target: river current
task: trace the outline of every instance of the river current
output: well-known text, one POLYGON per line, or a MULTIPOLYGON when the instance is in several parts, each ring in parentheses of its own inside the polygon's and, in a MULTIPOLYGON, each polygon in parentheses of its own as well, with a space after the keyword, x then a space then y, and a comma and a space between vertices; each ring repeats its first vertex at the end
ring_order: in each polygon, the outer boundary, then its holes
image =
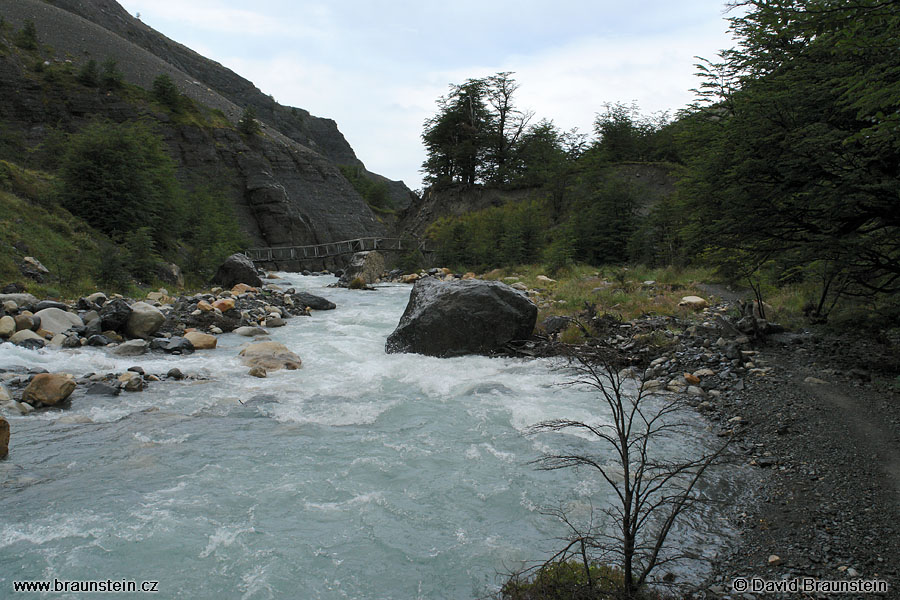
MULTIPOLYGON (((282 273, 286 285, 330 298, 339 308, 289 320, 286 327, 271 330, 271 338, 288 346, 304 360, 301 370, 271 372, 266 380, 248 376, 236 355, 247 339, 231 334, 220 335, 218 348, 183 357, 153 355, 131 358, 113 357, 103 349, 33 351, 0 344, 0 369, 37 368, 76 374, 119 372, 138 364, 148 373, 164 375, 172 366, 208 380, 153 382, 147 390, 113 397, 87 396, 76 390, 70 409, 23 416, 6 414, 12 429, 9 459, 0 462, 0 597, 6 597, 15 580, 100 580, 159 581, 160 598, 290 598, 470 598, 483 596, 503 582, 502 574, 551 555, 566 530, 545 512, 561 508, 578 517, 612 500, 597 475, 584 471, 538 471, 530 462, 558 445, 588 445, 597 443, 565 434, 529 436, 524 431, 539 420, 562 417, 602 422, 602 405, 594 393, 558 385, 567 378, 552 361, 475 357, 445 359, 384 353, 384 342, 403 312, 411 287, 391 284, 369 292, 324 287, 335 279, 282 273)), ((673 540, 692 554, 710 557, 721 541, 722 519, 715 510, 685 521, 673 540)), ((709 444, 710 435, 698 419, 694 433, 676 441, 680 451, 709 444)), ((732 485, 715 474, 708 487, 712 495, 732 485)), ((698 560, 679 571, 679 577, 698 576, 703 564, 698 560)), ((47 594, 53 598, 84 598, 82 594, 47 594)))

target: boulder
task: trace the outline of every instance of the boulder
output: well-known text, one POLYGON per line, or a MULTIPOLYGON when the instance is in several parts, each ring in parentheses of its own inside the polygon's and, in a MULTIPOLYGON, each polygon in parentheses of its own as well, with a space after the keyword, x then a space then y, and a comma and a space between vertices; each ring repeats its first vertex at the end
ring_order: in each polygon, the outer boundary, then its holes
POLYGON ((41 328, 54 334, 60 334, 73 327, 83 327, 84 323, 78 315, 56 307, 49 307, 38 311, 34 316, 41 318, 41 328))
POLYGON ((151 349, 157 350, 161 350, 167 353, 172 354, 188 355, 194 353, 194 346, 189 340, 184 337, 178 336, 174 336, 170 338, 157 338, 151 342, 151 349))
POLYGON ((529 339, 536 323, 538 309, 528 298, 502 283, 494 281, 460 280, 441 282, 434 279, 421 279, 414 285, 409 301, 396 329, 388 338, 385 348, 388 353, 409 352, 444 357, 472 354, 486 354, 497 351, 511 341, 529 339))
POLYGON ((255 267, 250 259, 243 254, 235 253, 227 258, 219 267, 212 279, 211 283, 219 285, 225 288, 232 288, 238 284, 243 283, 255 287, 262 287, 263 284, 255 267))
POLYGON ((33 340, 43 342, 47 341, 34 331, 26 329, 17 332, 10 337, 8 341, 18 345, 24 345, 26 341, 33 340))
POLYGON ((212 303, 212 307, 224 313, 235 308, 235 300, 232 298, 223 298, 217 300, 212 303))
POLYGON ((150 343, 142 339, 133 339, 125 342, 116 347, 112 351, 113 354, 119 356, 136 356, 141 355, 147 352, 150 343))
POLYGON ((26 293, 6 293, 4 294, 0 294, 0 304, 8 302, 14 302, 18 308, 28 307, 37 304, 38 300, 32 294, 26 293))
POLYGON ((682 299, 678 306, 688 308, 692 310, 701 310, 708 307, 709 305, 708 301, 698 296, 687 296, 682 298, 682 299))
POLYGON ((69 308, 67 304, 61 302, 50 300, 41 300, 31 309, 36 313, 45 309, 50 308, 56 308, 65 311, 69 308))
POLYGON ((0 338, 6 339, 12 336, 16 331, 16 323, 14 318, 8 315, 4 315, 3 317, 0 317, 0 338))
POLYGON ((368 251, 355 253, 338 281, 338 285, 342 287, 349 287, 354 280, 359 279, 367 285, 373 284, 381 275, 384 271, 385 267, 385 263, 383 255, 375 251, 368 251))
POLYGON ((193 345, 194 349, 200 350, 205 349, 212 349, 216 348, 217 342, 216 336, 195 331, 184 333, 184 338, 190 342, 193 345))
POLYGON ((292 370, 300 368, 302 359, 283 345, 276 342, 267 341, 250 344, 239 353, 243 364, 250 367, 261 367, 267 370, 277 370, 282 368, 292 370))
POLYGON ((144 302, 137 302, 131 305, 131 312, 126 323, 125 329, 126 333, 129 337, 146 339, 151 337, 162 325, 165 321, 165 316, 160 310, 144 302))
POLYGON ((114 331, 119 332, 124 330, 131 314, 132 310, 125 300, 120 298, 116 298, 104 304, 100 312, 101 326, 103 331, 114 331))
POLYGON ((8 421, 0 415, 0 459, 5 458, 8 454, 10 435, 10 427, 8 421))
POLYGON ((155 270, 160 280, 178 287, 184 287, 184 276, 179 266, 173 263, 157 263, 155 270))
POLYGON ((259 378, 267 378, 267 372, 265 368, 259 366, 255 366, 250 369, 248 373, 250 375, 259 378))
POLYGON ((132 392, 142 391, 143 387, 143 379, 140 373, 130 371, 126 371, 117 378, 122 385, 122 387, 125 391, 132 392))
POLYGON ((55 374, 45 373, 35 375, 23 392, 22 401, 34 406, 54 406, 68 398, 76 388, 76 382, 70 374, 55 374))
POLYGON ((86 391, 86 395, 114 396, 118 396, 121 392, 120 388, 101 382, 95 382, 90 384, 86 391))
POLYGON ((35 331, 40 328, 40 320, 35 318, 32 314, 26 312, 15 316, 14 318, 16 326, 16 331, 30 330, 35 331))
POLYGON ((89 302, 101 307, 107 302, 108 298, 103 292, 96 292, 84 298, 89 302))
POLYGON ((243 283, 239 283, 231 289, 231 293, 236 296, 247 293, 255 293, 260 291, 256 288, 243 283))
POLYGON ((247 337, 251 337, 263 335, 267 335, 268 333, 266 330, 260 327, 242 326, 234 329, 233 333, 243 336, 247 337))
POLYGON ((306 292, 297 292, 287 297, 290 297, 296 305, 316 310, 331 310, 336 308, 335 304, 329 300, 306 292))

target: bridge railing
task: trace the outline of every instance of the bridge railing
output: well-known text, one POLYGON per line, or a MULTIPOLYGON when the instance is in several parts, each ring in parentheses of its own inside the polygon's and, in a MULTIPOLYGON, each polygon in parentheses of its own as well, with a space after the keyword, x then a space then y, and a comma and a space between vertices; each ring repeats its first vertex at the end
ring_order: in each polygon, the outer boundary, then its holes
POLYGON ((245 253, 253 262, 297 261, 318 259, 359 252, 376 250, 381 251, 396 251, 409 250, 417 248, 424 250, 424 243, 397 238, 375 237, 367 237, 314 245, 258 248, 248 249, 245 253))

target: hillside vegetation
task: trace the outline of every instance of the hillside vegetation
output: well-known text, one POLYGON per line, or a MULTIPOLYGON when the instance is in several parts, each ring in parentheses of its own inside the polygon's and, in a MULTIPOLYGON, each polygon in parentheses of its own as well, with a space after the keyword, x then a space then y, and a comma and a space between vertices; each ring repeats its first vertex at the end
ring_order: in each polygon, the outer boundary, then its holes
POLYGON ((451 86, 422 135, 429 156, 422 166, 433 195, 458 188, 534 189, 529 198, 438 219, 427 229, 442 261, 463 271, 541 262, 553 274, 577 264, 715 267, 722 281, 738 283, 767 298, 778 295, 813 322, 840 321, 857 325, 897 323, 900 309, 900 165, 895 158, 900 154, 900 89, 892 44, 896 45, 900 16, 886 4, 868 0, 849 4, 819 0, 815 2, 743 3, 748 14, 729 19, 738 46, 699 66, 698 101, 675 115, 643 115, 637 106, 610 103, 598 113, 592 136, 559 130, 549 119, 532 124, 533 114, 515 106, 517 83, 508 72, 451 86), (674 183, 672 193, 657 195, 637 180, 620 175, 627 165, 653 165, 666 169, 674 183))
POLYGON ((39 30, 31 23, 18 30, 5 23, 0 28, 0 54, 5 78, 17 78, 33 97, 48 102, 68 102, 69 113, 75 113, 74 104, 96 108, 58 127, 41 124, 39 136, 20 121, 0 120, 0 232, 0 281, 17 281, 48 295, 72 295, 100 285, 122 291, 136 284, 178 283, 178 267, 191 282, 208 279, 216 265, 226 256, 245 245, 233 211, 222 190, 179 181, 175 163, 158 129, 160 121, 204 128, 232 128, 221 113, 204 108, 179 93, 165 74, 158 77, 151 91, 124 83, 112 58, 101 65, 92 60, 80 65, 52 60, 39 39, 39 30), (20 268, 26 255, 35 257, 50 273, 36 274, 38 285, 25 279, 20 268))

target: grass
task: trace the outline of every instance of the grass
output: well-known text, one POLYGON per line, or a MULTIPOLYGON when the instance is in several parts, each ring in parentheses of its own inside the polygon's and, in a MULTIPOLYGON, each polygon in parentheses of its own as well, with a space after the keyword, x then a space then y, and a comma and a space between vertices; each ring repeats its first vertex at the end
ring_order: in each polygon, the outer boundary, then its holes
MULTIPOLYGON (((539 320, 556 315, 571 315, 582 311, 589 305, 595 306, 597 314, 607 313, 626 320, 646 315, 658 315, 689 314, 677 305, 685 295, 704 295, 697 287, 698 283, 708 282, 714 279, 712 270, 703 268, 677 269, 672 267, 664 268, 649 268, 641 266, 626 267, 575 265, 558 274, 554 281, 539 280, 540 275, 547 277, 548 270, 541 265, 531 264, 491 271, 483 276, 487 279, 505 280, 509 283, 520 282, 539 293, 535 299, 540 309, 539 320), (644 281, 655 281, 654 285, 644 285, 644 281)), ((574 338, 576 333, 568 334, 574 338)))

